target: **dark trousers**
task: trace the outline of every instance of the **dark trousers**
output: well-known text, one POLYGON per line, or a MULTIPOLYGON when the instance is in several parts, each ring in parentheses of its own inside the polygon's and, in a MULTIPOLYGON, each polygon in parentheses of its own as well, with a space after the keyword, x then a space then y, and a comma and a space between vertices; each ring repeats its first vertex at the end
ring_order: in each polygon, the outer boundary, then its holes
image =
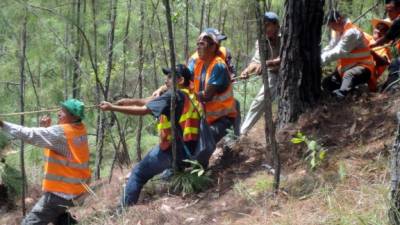
POLYGON ((73 218, 69 217, 70 221, 68 221, 68 217, 69 213, 67 213, 67 208, 74 206, 72 200, 67 200, 51 193, 46 192, 39 200, 32 209, 29 213, 23 220, 21 224, 24 225, 47 225, 51 223, 58 225, 76 224, 76 222, 73 218))
POLYGON ((331 92, 336 90, 340 90, 340 92, 344 95, 345 95, 358 85, 365 83, 367 83, 370 78, 371 74, 370 70, 362 66, 355 66, 345 72, 343 78, 341 78, 338 71, 337 70, 333 73, 327 77, 322 80, 322 86, 325 91, 331 92))
POLYGON ((223 117, 219 119, 210 124, 210 128, 215 141, 217 143, 227 134, 227 130, 232 126, 233 126, 235 122, 235 118, 225 117, 223 117))

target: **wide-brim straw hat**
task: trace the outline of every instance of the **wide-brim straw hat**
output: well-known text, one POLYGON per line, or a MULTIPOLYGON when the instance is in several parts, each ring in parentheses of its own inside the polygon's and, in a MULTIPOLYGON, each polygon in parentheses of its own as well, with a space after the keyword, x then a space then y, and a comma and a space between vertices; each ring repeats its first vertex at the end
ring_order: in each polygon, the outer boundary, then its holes
POLYGON ((371 21, 372 26, 375 27, 380 23, 386 24, 389 28, 392 24, 392 22, 389 18, 383 19, 373 18, 371 21))

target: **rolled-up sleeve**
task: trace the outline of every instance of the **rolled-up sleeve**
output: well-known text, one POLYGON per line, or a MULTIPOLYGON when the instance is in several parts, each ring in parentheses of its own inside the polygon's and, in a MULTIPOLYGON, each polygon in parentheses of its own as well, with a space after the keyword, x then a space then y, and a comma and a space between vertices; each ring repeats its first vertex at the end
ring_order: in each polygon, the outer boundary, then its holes
POLYGON ((53 150, 62 155, 67 156, 70 154, 67 146, 67 142, 65 136, 64 131, 62 127, 58 125, 52 126, 46 128, 44 127, 32 128, 26 127, 11 123, 4 122, 2 128, 5 132, 14 137, 22 140, 37 147, 46 148, 53 150))

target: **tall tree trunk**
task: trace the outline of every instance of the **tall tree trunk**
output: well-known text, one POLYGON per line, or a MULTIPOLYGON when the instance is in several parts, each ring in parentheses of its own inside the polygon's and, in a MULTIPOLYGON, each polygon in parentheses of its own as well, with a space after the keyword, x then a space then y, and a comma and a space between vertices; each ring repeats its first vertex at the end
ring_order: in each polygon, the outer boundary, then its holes
POLYGON ((76 22, 76 40, 75 59, 76 63, 74 67, 72 85, 72 94, 73 98, 79 98, 80 94, 80 81, 81 71, 80 67, 81 59, 82 41, 80 35, 79 27, 81 26, 81 0, 77 0, 75 4, 76 22))
POLYGON ((127 4, 128 12, 125 29, 125 32, 123 40, 123 71, 122 90, 122 95, 125 95, 126 93, 126 75, 128 66, 127 63, 127 57, 128 43, 129 45, 128 39, 130 23, 131 18, 132 0, 129 0, 127 4))
POLYGON ((200 23, 200 29, 199 33, 201 33, 203 29, 204 14, 206 2, 206 0, 203 0, 202 3, 201 8, 200 23))
MULTIPOLYGON (((110 0, 110 28, 108 36, 107 58, 106 75, 104 87, 104 100, 107 101, 108 99, 108 95, 111 77, 113 53, 115 26, 116 19, 117 13, 117 0, 110 0)), ((96 158, 96 162, 95 179, 100 179, 100 169, 103 157, 103 152, 105 132, 105 127, 107 119, 103 111, 100 125, 99 140, 96 158)))
POLYGON ((171 148, 173 159, 172 166, 174 171, 176 171, 178 167, 177 166, 177 160, 176 139, 176 122, 175 118, 176 118, 175 114, 176 102, 176 83, 175 58, 175 54, 174 39, 171 18, 171 16, 169 0, 164 0, 164 4, 166 9, 166 16, 168 31, 169 42, 170 52, 170 61, 172 72, 172 81, 173 85, 172 86, 171 105, 170 112, 170 116, 172 143, 172 150, 171 148))
POLYGON ((280 70, 282 81, 280 90, 279 113, 279 127, 283 127, 286 123, 295 121, 307 108, 316 104, 319 99, 321 91, 320 87, 321 77, 320 55, 321 51, 319 44, 321 40, 321 30, 323 15, 324 0, 286 0, 285 5, 285 15, 282 32, 281 65, 280 70))
POLYGON ((209 1, 207 1, 207 8, 206 23, 206 27, 210 27, 210 22, 212 7, 212 3, 209 1))
POLYGON ((275 192, 277 192, 279 188, 280 178, 280 160, 278 151, 278 147, 275 136, 275 124, 273 120, 272 111, 272 102, 271 93, 269 87, 268 72, 266 63, 267 57, 267 41, 265 36, 265 32, 263 18, 263 13, 261 12, 261 8, 257 0, 254 0, 257 23, 257 29, 258 41, 260 48, 260 59, 262 67, 262 72, 264 88, 265 116, 265 133, 267 146, 265 151, 268 152, 268 146, 273 156, 273 165, 275 170, 273 187, 274 185, 275 192))
POLYGON ((151 50, 151 54, 153 70, 154 89, 157 90, 155 89, 159 88, 159 82, 157 70, 157 55, 154 49, 153 43, 152 32, 153 31, 149 31, 150 46, 151 50))
MULTIPOLYGON (((25 104, 24 100, 25 92, 25 65, 26 53, 27 25, 28 15, 27 2, 25 2, 24 10, 24 14, 21 34, 20 45, 20 81, 20 111, 24 113, 24 108, 25 104)), ((20 152, 20 165, 21 169, 22 187, 22 194, 21 199, 22 213, 24 217, 26 213, 25 199, 26 187, 27 187, 26 180, 25 168, 24 157, 24 143, 25 142, 21 141, 20 152)), ((24 126, 24 115, 21 115, 20 120, 21 127, 22 126, 24 126)))
MULTIPOLYGON (((69 58, 67 54, 65 54, 64 57, 63 77, 64 83, 64 99, 67 99, 69 94, 68 85, 69 85, 68 83, 70 75, 70 70, 71 66, 70 65, 71 63, 69 58)), ((70 42, 70 37, 69 33, 70 31, 70 27, 69 22, 65 22, 64 41, 64 46, 69 46, 70 42)))
POLYGON ((390 161, 391 184, 390 191, 390 202, 388 216, 389 214, 389 220, 392 225, 400 225, 400 112, 397 112, 397 122, 398 124, 397 129, 397 133, 395 141, 391 152, 390 161))
MULTIPOLYGON (((143 46, 144 32, 144 19, 145 21, 144 14, 144 6, 145 2, 144 1, 140 1, 140 25, 139 50, 139 74, 138 78, 139 90, 139 98, 143 98, 143 76, 144 56, 143 46)), ((137 160, 137 161, 141 161, 142 158, 141 153, 141 136, 143 125, 143 118, 141 115, 138 119, 138 126, 136 140, 137 160)))
POLYGON ((153 9, 156 13, 156 17, 158 22, 159 28, 159 32, 163 49, 164 61, 166 66, 168 67, 168 58, 166 49, 164 39, 163 31, 161 21, 159 16, 157 12, 157 7, 158 9, 159 0, 155 5, 153 1, 152 0, 153 9))
POLYGON ((189 0, 186 0, 185 7, 185 34, 184 49, 184 53, 185 61, 189 59, 189 0))

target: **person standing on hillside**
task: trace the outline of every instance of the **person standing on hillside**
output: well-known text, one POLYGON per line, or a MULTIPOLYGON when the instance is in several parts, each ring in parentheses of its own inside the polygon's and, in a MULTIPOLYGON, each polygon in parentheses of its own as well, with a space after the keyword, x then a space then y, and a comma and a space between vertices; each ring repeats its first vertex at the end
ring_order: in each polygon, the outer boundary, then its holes
MULTIPOLYGON (((144 115, 151 114, 159 120, 158 128, 160 133, 160 143, 151 149, 147 155, 132 169, 122 197, 122 206, 126 207, 137 203, 142 188, 148 180, 167 169, 172 168, 171 137, 170 111, 171 105, 172 86, 171 69, 163 69, 163 73, 167 76, 165 85, 170 89, 160 96, 143 99, 122 99, 113 104, 106 102, 102 102, 99 106, 102 111, 114 111, 132 115, 144 115)), ((177 85, 178 89, 176 95, 175 121, 177 125, 176 137, 177 143, 177 159, 178 165, 182 165, 182 160, 189 157, 189 154, 193 154, 198 141, 198 136, 200 120, 199 113, 201 109, 195 95, 189 89, 191 76, 190 72, 185 65, 180 64, 176 66, 177 85)))
MULTIPOLYGON (((269 82, 269 87, 271 91, 271 95, 274 100, 277 96, 277 82, 278 78, 280 61, 280 56, 279 58, 281 44, 280 41, 279 29, 280 29, 279 23, 279 19, 276 13, 272 12, 265 12, 264 17, 265 35, 267 39, 267 44, 268 48, 267 55, 268 60, 266 62, 268 68, 269 82)), ((252 128, 262 115, 264 112, 265 107, 264 94, 264 86, 262 86, 254 99, 251 104, 248 112, 242 125, 240 129, 240 134, 245 135, 252 128)), ((259 48, 258 40, 255 44, 255 52, 253 57, 249 65, 241 72, 240 78, 247 79, 253 74, 261 75, 261 66, 259 48)))
POLYGON ((45 148, 44 153, 44 176, 42 185, 43 195, 24 219, 21 224, 26 225, 40 225, 52 223, 55 224, 77 224, 67 211, 68 208, 74 206, 74 200, 87 192, 86 185, 90 180, 91 176, 91 172, 89 166, 89 151, 86 127, 82 122, 84 118, 84 103, 75 99, 70 99, 61 103, 61 107, 57 114, 58 118, 58 124, 51 126, 51 119, 47 115, 40 120, 40 127, 36 128, 31 128, 18 125, 0 120, 0 126, 2 130, 14 137, 22 140, 32 145, 45 148))

